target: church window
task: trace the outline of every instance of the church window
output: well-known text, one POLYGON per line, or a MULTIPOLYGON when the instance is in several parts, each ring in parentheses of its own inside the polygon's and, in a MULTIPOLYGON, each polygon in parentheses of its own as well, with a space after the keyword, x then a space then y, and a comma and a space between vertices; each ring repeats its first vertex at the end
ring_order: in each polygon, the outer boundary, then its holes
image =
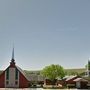
POLYGON ((6 71, 6 79, 9 80, 9 67, 6 71))
POLYGON ((6 82, 7 86, 9 83, 7 80, 6 82))
POLYGON ((15 78, 17 81, 18 77, 18 69, 16 67, 16 70, 15 75, 16 73, 15 78))
POLYGON ((15 85, 19 84, 18 83, 18 81, 15 81, 15 85))

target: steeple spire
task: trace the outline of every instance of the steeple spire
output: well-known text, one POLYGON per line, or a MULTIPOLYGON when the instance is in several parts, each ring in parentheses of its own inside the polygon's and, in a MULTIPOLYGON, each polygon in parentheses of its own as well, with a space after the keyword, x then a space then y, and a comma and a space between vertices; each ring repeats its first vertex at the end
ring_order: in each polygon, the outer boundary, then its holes
POLYGON ((14 59, 14 48, 13 46, 12 55, 12 59, 14 59))

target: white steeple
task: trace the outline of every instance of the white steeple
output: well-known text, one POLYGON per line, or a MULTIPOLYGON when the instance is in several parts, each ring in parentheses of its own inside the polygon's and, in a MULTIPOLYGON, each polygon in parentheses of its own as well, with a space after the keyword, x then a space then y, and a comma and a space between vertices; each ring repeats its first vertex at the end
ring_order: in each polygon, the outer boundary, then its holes
POLYGON ((12 59, 14 59, 14 48, 13 46, 12 55, 12 59))

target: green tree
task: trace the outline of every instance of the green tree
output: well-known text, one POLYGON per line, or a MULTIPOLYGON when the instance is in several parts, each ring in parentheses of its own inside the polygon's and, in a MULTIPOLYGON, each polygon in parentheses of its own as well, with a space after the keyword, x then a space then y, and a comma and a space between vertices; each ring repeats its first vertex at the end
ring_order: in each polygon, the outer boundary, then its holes
POLYGON ((49 66, 47 66, 44 68, 43 69, 41 72, 43 76, 51 80, 52 81, 53 81, 58 78, 62 78, 66 75, 65 74, 63 67, 59 65, 55 65, 53 64, 49 66))

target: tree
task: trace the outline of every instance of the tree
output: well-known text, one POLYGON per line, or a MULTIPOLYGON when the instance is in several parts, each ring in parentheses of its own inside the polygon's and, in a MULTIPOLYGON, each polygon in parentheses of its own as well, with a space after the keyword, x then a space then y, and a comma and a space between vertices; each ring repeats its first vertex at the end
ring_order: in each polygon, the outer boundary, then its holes
POLYGON ((53 64, 49 66, 47 66, 44 68, 43 69, 41 72, 43 76, 51 80, 52 81, 53 81, 58 78, 62 78, 66 75, 65 74, 63 67, 59 65, 55 65, 53 64))

